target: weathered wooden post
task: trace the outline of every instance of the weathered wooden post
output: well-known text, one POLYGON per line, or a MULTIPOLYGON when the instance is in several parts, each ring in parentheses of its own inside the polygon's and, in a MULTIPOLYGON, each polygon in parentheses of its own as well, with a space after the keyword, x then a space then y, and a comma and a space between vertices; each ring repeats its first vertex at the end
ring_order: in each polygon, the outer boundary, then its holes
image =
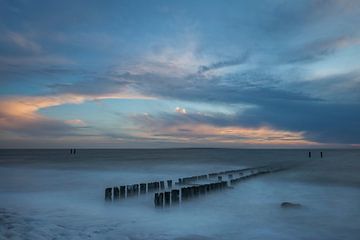
POLYGON ((156 193, 154 195, 154 203, 155 207, 158 207, 159 205, 159 195, 160 194, 156 193))
POLYGON ((321 150, 320 155, 322 159, 323 157, 323 152, 321 150))
POLYGON ((146 192, 146 184, 145 183, 141 183, 140 186, 140 194, 145 194, 146 192))
POLYGON ((179 193, 180 193, 179 189, 173 189, 171 192, 171 199, 172 205, 176 205, 179 204, 179 193))
POLYGON ((167 180, 167 186, 170 190, 172 187, 172 180, 167 180))
POLYGON ((170 198, 171 192, 166 192, 164 193, 165 199, 165 206, 169 206, 170 204, 170 198))
POLYGON ((165 185, 164 181, 160 181, 160 189, 163 190, 165 189, 165 185))
POLYGON ((194 186, 193 189, 194 197, 198 197, 199 195, 199 191, 200 193, 199 188, 199 186, 194 186))
POLYGON ((194 196, 194 191, 193 187, 188 187, 188 198, 193 198, 194 196))
POLYGON ((222 176, 218 176, 218 180, 219 182, 222 181, 222 176))
POLYGON ((309 158, 311 158, 311 154, 310 150, 308 154, 309 158))
POLYGON ((164 199, 164 194, 165 193, 161 192, 159 194, 159 202, 161 207, 163 207, 164 199))
POLYGON ((163 193, 155 193, 154 196, 154 201, 155 207, 163 207, 163 193))
POLYGON ((120 194, 119 187, 114 187, 113 190, 114 197, 114 201, 117 200, 119 200, 120 194))
POLYGON ((182 201, 186 201, 188 198, 188 193, 187 188, 183 187, 182 189, 181 187, 181 197, 182 201))
POLYGON ((139 184, 133 184, 133 194, 136 196, 138 196, 139 192, 139 184))
POLYGON ((106 188, 105 191, 105 200, 108 201, 112 201, 112 188, 106 188))
POLYGON ((205 186, 206 185, 200 185, 199 188, 200 195, 204 195, 206 191, 205 186))
POLYGON ((130 197, 133 195, 132 192, 132 186, 131 185, 127 185, 126 187, 127 193, 128 194, 125 196, 130 197))
POLYGON ((160 187, 160 183, 159 182, 154 182, 155 190, 155 191, 159 191, 160 187))
POLYGON ((120 186, 120 198, 125 198, 126 196, 126 190, 125 186, 120 186))

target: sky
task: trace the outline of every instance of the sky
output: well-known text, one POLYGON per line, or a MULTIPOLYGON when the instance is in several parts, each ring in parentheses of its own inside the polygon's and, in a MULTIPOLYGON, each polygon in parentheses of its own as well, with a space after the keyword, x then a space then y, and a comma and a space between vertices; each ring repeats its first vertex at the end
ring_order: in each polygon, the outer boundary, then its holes
POLYGON ((0 148, 64 148, 73 147, 108 148, 224 147, 261 148, 360 147, 360 0, 306 0, 300 1, 274 0, 232 1, 198 0, 104 1, 0 0, 0 148))

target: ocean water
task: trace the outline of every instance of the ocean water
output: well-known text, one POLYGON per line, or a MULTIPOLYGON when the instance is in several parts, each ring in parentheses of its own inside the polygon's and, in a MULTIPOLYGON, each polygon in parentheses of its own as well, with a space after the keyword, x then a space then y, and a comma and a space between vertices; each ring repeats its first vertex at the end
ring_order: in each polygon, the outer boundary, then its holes
POLYGON ((230 149, 174 149, 152 150, 94 150, 78 149, 77 155, 70 155, 68 150, 0 150, 0 239, 178 239, 325 239, 360 239, 360 150, 312 150, 312 158, 308 158, 308 150, 252 150, 230 149), (205 197, 186 202, 177 207, 158 209, 154 207, 152 194, 111 204, 104 202, 104 187, 170 179, 232 169, 260 166, 264 165, 280 166, 290 166, 289 170, 256 177, 240 183, 231 189, 213 193, 205 197), (291 209, 280 208, 280 204, 285 201, 300 203, 303 207, 291 209), (324 157, 320 159, 320 151, 324 151, 324 157))

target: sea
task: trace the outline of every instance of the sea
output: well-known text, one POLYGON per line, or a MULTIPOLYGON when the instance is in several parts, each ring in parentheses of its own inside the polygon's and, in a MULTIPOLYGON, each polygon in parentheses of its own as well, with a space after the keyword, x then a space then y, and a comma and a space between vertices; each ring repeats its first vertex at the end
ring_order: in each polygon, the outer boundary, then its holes
POLYGON ((352 149, 242 149, 189 148, 185 149, 77 149, 75 154, 70 154, 70 149, 0 149, 0 239, 104 239, 135 240, 164 239, 185 240, 213 240, 217 239, 272 240, 306 239, 311 240, 360 240, 360 150, 352 149), (112 203, 104 201, 104 191, 107 187, 171 179, 175 182, 179 178, 241 168, 257 167, 259 166, 285 167, 286 170, 258 176, 239 183, 235 186, 184 202, 177 206, 158 208, 154 206, 153 193, 112 203), (302 207, 290 208, 280 207, 283 202, 297 203, 302 207))

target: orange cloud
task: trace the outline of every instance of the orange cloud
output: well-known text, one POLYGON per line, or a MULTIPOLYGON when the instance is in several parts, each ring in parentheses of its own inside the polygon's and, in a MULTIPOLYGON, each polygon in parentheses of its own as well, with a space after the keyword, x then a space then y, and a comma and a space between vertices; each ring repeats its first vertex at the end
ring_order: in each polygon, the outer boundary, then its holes
MULTIPOLYGON (((57 106, 65 104, 80 104, 84 102, 89 101, 108 99, 152 99, 152 98, 130 91, 123 91, 123 92, 93 96, 93 95, 65 94, 49 96, 36 96, 12 97, 0 98, 0 129, 13 128, 21 126, 25 126, 30 123, 35 123, 35 122, 48 119, 38 113, 40 109, 57 106)), ((73 123, 67 122, 63 123, 70 125, 74 125, 73 123)))
POLYGON ((273 129, 269 127, 249 128, 235 126, 229 127, 220 127, 207 124, 187 124, 185 125, 179 125, 158 129, 153 129, 145 133, 140 133, 140 137, 152 138, 161 140, 190 142, 201 143, 222 143, 238 145, 312 145, 319 144, 305 139, 304 132, 296 132, 273 129))

